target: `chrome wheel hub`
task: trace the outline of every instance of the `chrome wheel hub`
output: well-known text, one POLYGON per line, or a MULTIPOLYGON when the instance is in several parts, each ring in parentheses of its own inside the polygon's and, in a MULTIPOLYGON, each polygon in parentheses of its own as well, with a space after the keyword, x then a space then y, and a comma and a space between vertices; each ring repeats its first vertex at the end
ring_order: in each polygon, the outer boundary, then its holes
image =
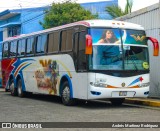
POLYGON ((66 86, 63 91, 63 98, 65 101, 69 101, 70 97, 70 90, 68 86, 66 86))

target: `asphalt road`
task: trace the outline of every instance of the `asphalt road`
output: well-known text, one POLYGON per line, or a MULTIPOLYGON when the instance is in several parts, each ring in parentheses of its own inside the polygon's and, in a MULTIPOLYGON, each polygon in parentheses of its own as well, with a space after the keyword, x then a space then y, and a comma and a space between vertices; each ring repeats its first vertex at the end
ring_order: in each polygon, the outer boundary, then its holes
POLYGON ((123 104, 122 106, 118 107, 113 106, 108 102, 100 102, 90 101, 87 103, 84 101, 79 101, 77 105, 75 106, 65 106, 61 103, 61 99, 58 97, 49 96, 43 95, 31 95, 24 98, 15 97, 11 96, 9 92, 2 92, 1 90, 0 95, 0 121, 3 122, 159 122, 160 120, 160 110, 154 109, 155 108, 149 109, 141 107, 123 104))

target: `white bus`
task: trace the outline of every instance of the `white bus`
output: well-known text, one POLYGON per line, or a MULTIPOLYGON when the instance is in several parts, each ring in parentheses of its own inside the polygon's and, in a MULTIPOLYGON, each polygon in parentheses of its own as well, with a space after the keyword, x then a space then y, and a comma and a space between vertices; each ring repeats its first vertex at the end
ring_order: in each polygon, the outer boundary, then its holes
POLYGON ((158 56, 159 47, 157 40, 146 36, 143 26, 125 22, 108 20, 88 20, 73 23, 49 29, 42 31, 20 36, 19 37, 11 38, 3 42, 2 61, 2 83, 6 90, 10 90, 12 95, 24 96, 26 92, 56 95, 61 97, 64 105, 73 105, 76 99, 82 99, 87 100, 108 98, 114 105, 121 105, 126 97, 147 97, 149 94, 149 88, 150 84, 149 79, 149 57, 147 39, 151 40, 154 46, 154 56, 158 56))

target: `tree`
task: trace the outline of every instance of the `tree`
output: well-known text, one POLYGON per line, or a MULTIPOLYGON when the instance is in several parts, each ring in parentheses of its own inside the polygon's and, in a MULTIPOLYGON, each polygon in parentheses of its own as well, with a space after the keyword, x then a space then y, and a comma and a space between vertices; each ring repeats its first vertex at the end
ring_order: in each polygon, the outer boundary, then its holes
POLYGON ((73 2, 70 0, 66 0, 65 2, 59 3, 61 2, 57 3, 53 2, 51 7, 47 12, 46 10, 46 14, 44 18, 44 22, 42 23, 41 21, 40 23, 45 29, 57 26, 66 24, 82 20, 85 20, 98 18, 98 15, 92 15, 90 11, 84 9, 80 4, 73 2))
POLYGON ((124 10, 119 6, 114 5, 106 7, 105 11, 106 11, 114 18, 115 18, 128 14, 132 12, 133 0, 126 0, 125 10, 124 10))

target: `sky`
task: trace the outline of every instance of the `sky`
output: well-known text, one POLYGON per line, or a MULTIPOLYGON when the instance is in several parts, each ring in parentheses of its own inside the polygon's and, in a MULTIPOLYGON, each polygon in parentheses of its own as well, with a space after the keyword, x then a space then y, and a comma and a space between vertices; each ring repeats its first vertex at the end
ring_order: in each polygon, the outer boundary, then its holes
MULTIPOLYGON (((11 9, 16 8, 14 9, 22 8, 37 7, 48 5, 52 3, 53 1, 57 2, 56 1, 58 2, 63 0, 1 0, 0 5, 0 12, 7 9, 11 9)), ((134 4, 133 2, 133 10, 131 11, 135 11, 148 6, 159 2, 160 0, 133 0, 134 4)), ((79 3, 93 2, 100 1, 108 1, 106 0, 76 0, 78 4, 79 3)), ((125 1, 127 0, 118 0, 119 6, 123 8, 121 9, 123 9, 125 5, 125 1)))

